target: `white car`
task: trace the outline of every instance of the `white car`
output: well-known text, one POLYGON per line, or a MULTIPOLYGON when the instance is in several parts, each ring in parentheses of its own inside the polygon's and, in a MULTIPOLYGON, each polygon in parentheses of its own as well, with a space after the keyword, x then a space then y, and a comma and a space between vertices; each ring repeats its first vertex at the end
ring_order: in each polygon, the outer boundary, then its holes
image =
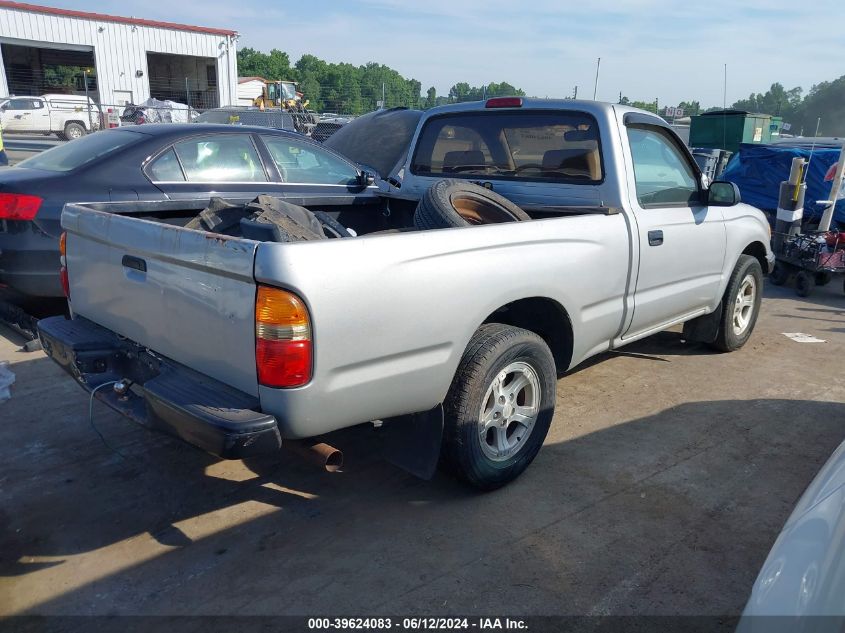
POLYGON ((801 497, 774 544, 755 582, 737 631, 743 633, 794 631, 842 631, 845 624, 845 548, 842 541, 845 536, 845 442, 839 446, 819 472, 801 497))
POLYGON ((0 101, 0 125, 6 133, 36 133, 55 134, 64 140, 72 140, 99 129, 100 111, 96 103, 88 97, 75 95, 55 94, 47 94, 40 96, 15 96, 0 101))

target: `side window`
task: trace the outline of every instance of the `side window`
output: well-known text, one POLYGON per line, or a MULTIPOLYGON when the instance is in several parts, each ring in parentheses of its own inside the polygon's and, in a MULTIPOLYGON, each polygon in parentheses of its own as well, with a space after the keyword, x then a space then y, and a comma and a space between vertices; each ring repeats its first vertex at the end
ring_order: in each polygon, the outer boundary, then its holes
POLYGON ((171 147, 152 162, 147 169, 147 173, 153 182, 163 182, 184 181, 185 177, 176 155, 175 150, 171 147))
POLYGON ((30 109, 31 104, 30 100, 24 99, 11 99, 7 105, 7 110, 26 110, 30 109))
POLYGON ((700 203, 700 192, 695 172, 686 157, 670 136, 660 128, 645 126, 628 126, 627 131, 633 162, 637 197, 641 206, 687 205, 700 203))
POLYGON ((174 149, 183 167, 186 179, 191 182, 267 182, 262 163, 250 136, 244 135, 220 135, 195 138, 176 143, 174 149))
POLYGON ((348 163, 319 148, 285 137, 261 136, 268 150, 279 169, 284 182, 304 184, 332 184, 349 185, 355 183, 358 175, 357 169, 348 163))

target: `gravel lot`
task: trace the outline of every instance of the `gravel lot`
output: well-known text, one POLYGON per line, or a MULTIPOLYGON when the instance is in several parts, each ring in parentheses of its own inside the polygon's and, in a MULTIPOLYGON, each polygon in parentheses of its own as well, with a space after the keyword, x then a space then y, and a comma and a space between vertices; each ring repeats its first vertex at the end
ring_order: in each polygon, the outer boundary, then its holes
POLYGON ((17 352, 21 340, 8 330, 0 331, 0 360, 9 360, 17 378, 12 398, 0 407, 0 614, 500 614, 738 614, 762 562, 795 501, 835 447, 845 438, 845 299, 840 278, 804 301, 788 289, 768 288, 761 319, 747 347, 727 356, 681 342, 678 332, 666 332, 594 361, 558 381, 557 414, 543 451, 524 476, 504 490, 480 495, 443 476, 421 482, 380 460, 367 427, 338 435, 334 443, 345 451, 347 465, 341 474, 324 474, 290 456, 245 462, 219 462, 177 441, 148 433, 96 403, 95 425, 123 458, 105 446, 88 425, 86 394, 40 352, 17 352), (782 332, 806 332, 828 341, 814 345, 792 342, 782 332))

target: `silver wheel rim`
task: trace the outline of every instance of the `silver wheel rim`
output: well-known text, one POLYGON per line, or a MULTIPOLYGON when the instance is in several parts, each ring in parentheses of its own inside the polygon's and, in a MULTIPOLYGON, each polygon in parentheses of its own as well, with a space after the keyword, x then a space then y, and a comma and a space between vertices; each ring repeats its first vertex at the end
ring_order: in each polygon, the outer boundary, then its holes
POLYGON ((81 131, 77 128, 73 127, 71 128, 70 128, 68 136, 73 139, 77 139, 81 137, 82 135, 81 131))
POLYGON ((505 461, 518 453, 527 442, 535 424, 540 410, 541 390, 538 375, 531 366, 523 362, 513 362, 498 373, 487 390, 481 406, 478 427, 478 437, 482 450, 487 457, 494 461, 505 461))
POLYGON ((741 335, 747 330, 753 316, 757 291, 756 286, 756 282, 753 276, 749 274, 743 279, 736 296, 733 315, 733 331, 735 335, 741 335))

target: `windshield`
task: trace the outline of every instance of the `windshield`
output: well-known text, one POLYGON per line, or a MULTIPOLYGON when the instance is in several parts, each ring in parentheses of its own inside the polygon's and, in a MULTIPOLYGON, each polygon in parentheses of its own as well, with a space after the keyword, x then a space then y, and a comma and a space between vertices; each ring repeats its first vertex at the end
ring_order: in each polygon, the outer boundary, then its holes
POLYGON ((295 84, 291 83, 281 82, 280 86, 281 90, 282 97, 285 99, 296 99, 296 93, 295 84))
POLYGON ((16 166, 20 168, 28 168, 56 172, 67 172, 75 169, 118 149, 132 144, 141 140, 144 136, 135 132, 116 130, 107 130, 98 132, 52 148, 23 161, 16 166))

